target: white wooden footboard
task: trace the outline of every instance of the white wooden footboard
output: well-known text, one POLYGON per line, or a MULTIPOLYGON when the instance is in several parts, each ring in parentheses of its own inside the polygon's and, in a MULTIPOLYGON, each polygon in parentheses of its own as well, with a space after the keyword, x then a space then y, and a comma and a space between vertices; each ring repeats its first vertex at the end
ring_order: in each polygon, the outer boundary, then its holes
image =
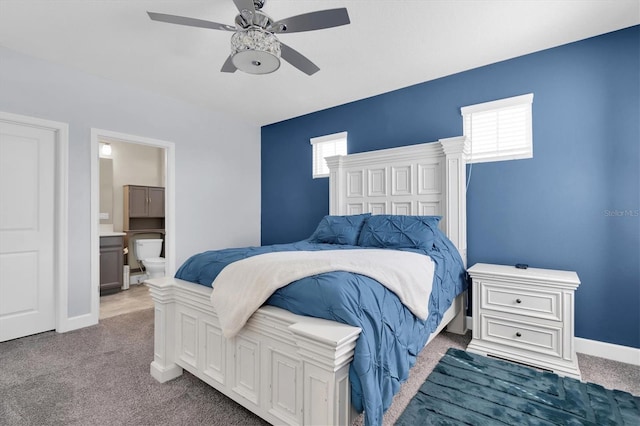
POLYGON ((238 335, 228 340, 223 337, 217 318, 209 299, 211 288, 172 278, 160 278, 147 281, 155 306, 155 329, 154 360, 151 364, 151 375, 162 383, 181 375, 183 368, 261 417, 274 424, 309 425, 349 425, 354 417, 350 404, 349 365, 361 329, 321 319, 299 316, 272 306, 261 307, 238 335))
MULTIPOLYGON (((185 369, 257 415, 274 424, 307 425, 350 425, 357 414, 351 405, 350 395, 349 370, 360 328, 326 320, 296 315, 273 306, 264 306, 257 311, 238 335, 231 339, 225 339, 210 301, 211 288, 178 279, 165 277, 146 281, 155 304, 154 359, 150 366, 151 375, 161 383, 179 377, 185 369)), ((429 342, 448 324, 455 324, 458 318, 464 320, 466 309, 466 292, 457 297, 450 309, 446 311, 439 327, 430 337, 429 342)))

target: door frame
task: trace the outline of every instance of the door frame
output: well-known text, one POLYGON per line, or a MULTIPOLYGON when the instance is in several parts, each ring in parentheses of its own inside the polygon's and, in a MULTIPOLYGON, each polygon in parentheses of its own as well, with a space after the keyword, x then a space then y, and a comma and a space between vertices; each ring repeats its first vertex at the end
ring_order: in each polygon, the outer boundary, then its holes
POLYGON ((99 220, 99 146, 100 142, 115 142, 139 144, 164 149, 165 155, 165 238, 164 249, 166 262, 165 267, 166 276, 171 276, 175 273, 176 263, 175 202, 175 143, 166 141, 95 128, 91 128, 91 265, 91 313, 92 323, 98 323, 100 298, 99 289, 99 220))
POLYGON ((69 124, 60 122, 0 111, 0 121, 25 126, 30 126, 53 131, 55 135, 54 160, 55 164, 54 203, 54 277, 55 331, 64 332, 73 328, 68 317, 68 180, 69 124))

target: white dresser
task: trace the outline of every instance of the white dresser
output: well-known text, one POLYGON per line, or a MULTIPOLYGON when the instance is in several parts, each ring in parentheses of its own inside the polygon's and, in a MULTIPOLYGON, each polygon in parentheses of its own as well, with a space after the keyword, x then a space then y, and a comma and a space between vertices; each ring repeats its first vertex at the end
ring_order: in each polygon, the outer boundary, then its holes
POLYGON ((473 337, 467 349, 471 352, 505 359, 552 371, 560 375, 581 379, 575 351, 574 336, 574 293, 580 283, 576 272, 529 268, 519 269, 512 266, 484 264, 478 263, 467 270, 473 281, 473 337))

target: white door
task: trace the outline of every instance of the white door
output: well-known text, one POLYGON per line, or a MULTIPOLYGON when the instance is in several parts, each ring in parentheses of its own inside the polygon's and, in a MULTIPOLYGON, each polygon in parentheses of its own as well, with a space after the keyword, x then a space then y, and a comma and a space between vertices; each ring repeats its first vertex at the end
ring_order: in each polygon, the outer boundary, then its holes
POLYGON ((55 150, 56 134, 54 130, 0 121, 0 342, 49 330, 55 329, 54 267, 55 171, 55 150))

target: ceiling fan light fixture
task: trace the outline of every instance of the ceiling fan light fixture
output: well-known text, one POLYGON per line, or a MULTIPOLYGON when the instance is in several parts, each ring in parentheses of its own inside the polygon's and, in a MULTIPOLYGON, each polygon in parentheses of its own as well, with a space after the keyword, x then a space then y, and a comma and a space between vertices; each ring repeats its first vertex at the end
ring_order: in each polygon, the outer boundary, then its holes
POLYGON ((302 14, 275 21, 261 11, 266 0, 232 0, 240 13, 235 17, 235 26, 196 18, 153 12, 147 12, 150 18, 155 21, 187 26, 233 32, 231 39, 231 52, 219 71, 226 73, 233 73, 237 70, 253 74, 267 74, 279 70, 281 58, 297 69, 308 75, 313 75, 321 69, 302 54, 291 47, 282 43, 276 38, 275 34, 304 32, 330 28, 350 24, 350 19, 346 8, 327 9, 302 14))
POLYGON ((252 74, 266 74, 276 71, 280 66, 281 46, 279 41, 272 33, 260 28, 253 27, 234 33, 231 39, 231 59, 234 66, 241 71, 252 74))

